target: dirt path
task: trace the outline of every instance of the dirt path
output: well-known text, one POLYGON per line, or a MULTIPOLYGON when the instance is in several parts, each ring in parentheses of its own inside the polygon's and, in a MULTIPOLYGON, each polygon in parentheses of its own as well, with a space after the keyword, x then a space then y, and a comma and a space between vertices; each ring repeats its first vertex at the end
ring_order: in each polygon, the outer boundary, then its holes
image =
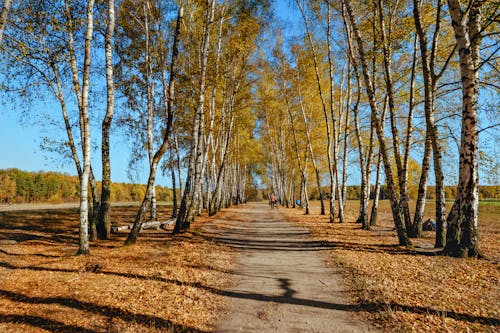
POLYGON ((340 283, 339 273, 327 268, 325 263, 327 256, 321 244, 311 239, 307 230, 293 225, 287 221, 278 210, 272 210, 264 203, 246 205, 234 209, 226 227, 217 230, 217 237, 220 242, 239 250, 237 265, 234 272, 237 281, 235 285, 224 293, 229 297, 226 314, 217 327, 217 332, 374 332, 378 331, 356 315, 357 306, 350 301, 347 291, 340 283))

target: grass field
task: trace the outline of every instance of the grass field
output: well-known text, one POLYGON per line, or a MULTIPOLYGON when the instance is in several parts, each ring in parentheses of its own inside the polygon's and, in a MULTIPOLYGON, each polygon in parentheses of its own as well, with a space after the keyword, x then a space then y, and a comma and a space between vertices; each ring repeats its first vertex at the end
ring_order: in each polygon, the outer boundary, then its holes
MULTIPOLYGON (((354 296, 366 311, 366 316, 385 331, 400 332, 497 332, 500 328, 500 314, 499 310, 500 298, 499 270, 500 250, 500 205, 496 202, 481 203, 479 229, 480 248, 489 259, 483 260, 451 258, 433 255, 434 232, 424 232, 423 238, 413 240, 414 250, 398 247, 388 202, 382 200, 379 212, 379 224, 369 231, 362 230, 356 222, 358 202, 352 201, 348 203, 346 224, 328 224, 328 217, 319 215, 319 203, 313 203, 312 214, 307 217, 301 209, 292 209, 280 208, 288 219, 310 228, 314 238, 331 245, 332 249, 329 253, 332 265, 339 265, 344 268, 345 283, 348 284, 354 296)), ((428 204, 426 215, 430 217, 434 208, 433 204, 428 204)))

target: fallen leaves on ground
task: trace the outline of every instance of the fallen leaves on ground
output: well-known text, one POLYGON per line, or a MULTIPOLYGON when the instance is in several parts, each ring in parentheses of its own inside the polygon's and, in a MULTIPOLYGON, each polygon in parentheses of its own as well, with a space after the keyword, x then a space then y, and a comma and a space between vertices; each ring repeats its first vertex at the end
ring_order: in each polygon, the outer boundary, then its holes
MULTIPOLYGON (((314 238, 331 247, 329 251, 332 265, 342 266, 345 280, 363 310, 374 323, 385 331, 402 332, 498 332, 500 320, 499 306, 500 302, 499 265, 500 211, 490 212, 480 221, 479 232, 481 250, 491 259, 487 260, 450 258, 433 254, 434 232, 425 232, 424 237, 413 241, 415 249, 408 249, 397 246, 397 237, 393 227, 388 203, 382 201, 378 220, 380 224, 369 231, 361 229, 361 225, 356 223, 356 202, 348 202, 348 210, 345 224, 328 224, 328 215, 304 215, 303 210, 279 208, 288 219, 309 228, 314 238)), ((313 206, 313 211, 319 209, 313 206)))
MULTIPOLYGON (((192 234, 176 236, 164 231, 144 231, 140 236, 137 245, 126 247, 122 246, 126 233, 113 235, 113 240, 95 242, 91 247, 91 256, 74 256, 77 250, 77 237, 78 215, 76 210, 66 210, 62 213, 57 211, 1 213, 0 218, 0 238, 17 240, 17 244, 0 244, 0 332, 201 332, 212 331, 223 306, 223 298, 216 292, 228 284, 229 277, 226 272, 232 255, 228 249, 192 234)), ((137 208, 125 207, 114 209, 114 216, 122 223, 129 221, 137 208)), ((199 217, 192 227, 196 229, 210 220, 205 217, 199 217)))

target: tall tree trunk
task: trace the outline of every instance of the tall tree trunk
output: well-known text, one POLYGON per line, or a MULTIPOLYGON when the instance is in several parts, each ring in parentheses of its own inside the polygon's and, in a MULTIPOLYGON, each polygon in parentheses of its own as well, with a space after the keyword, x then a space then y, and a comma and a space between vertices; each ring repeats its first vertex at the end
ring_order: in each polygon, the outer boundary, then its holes
POLYGON ((385 17, 382 2, 381 0, 377 0, 376 7, 378 7, 378 15, 380 34, 383 53, 384 73, 388 102, 392 137, 392 145, 397 172, 397 176, 399 188, 399 202, 404 219, 406 232, 411 229, 411 221, 408 198, 407 191, 407 178, 404 174, 404 170, 400 152, 399 132, 397 128, 394 92, 394 87, 392 75, 392 49, 391 42, 392 20, 392 13, 389 14, 388 35, 386 38, 386 32, 385 17))
POLYGON ((206 75, 209 51, 210 39, 210 28, 213 22, 215 9, 215 0, 207 0, 207 6, 205 16, 205 25, 201 53, 199 93, 198 100, 193 122, 192 145, 190 153, 188 172, 184 191, 179 212, 174 230, 174 233, 179 233, 188 229, 190 225, 190 221, 194 212, 197 208, 199 197, 197 181, 200 181, 201 177, 202 149, 201 145, 202 141, 200 135, 202 134, 200 130, 203 125, 203 113, 205 100, 206 86, 206 75))
POLYGON ((3 6, 1 11, 0 14, 0 45, 2 44, 2 40, 4 31, 7 23, 8 17, 12 3, 12 0, 4 0, 3 6))
MULTIPOLYGON (((151 60, 152 52, 151 50, 150 25, 149 19, 151 14, 151 10, 149 1, 145 1, 143 4, 144 16, 145 46, 145 75, 144 80, 146 85, 147 99, 147 148, 149 163, 151 166, 154 156, 154 142, 153 129, 155 82, 153 76, 152 62, 151 60)), ((148 187, 149 193, 148 195, 150 199, 150 220, 157 220, 156 195, 155 185, 148 187)))
POLYGON ((462 122, 459 167, 459 180, 457 197, 452 209, 447 218, 448 228, 446 237, 447 241, 444 251, 445 254, 458 257, 480 257, 477 228, 478 216, 478 150, 477 107, 479 88, 478 72, 480 59, 481 31, 481 19, 480 8, 483 2, 476 1, 468 8, 468 12, 463 12, 458 0, 448 0, 448 5, 459 53, 463 97, 462 104, 462 122))
MULTIPOLYGON (((325 106, 323 101, 323 107, 325 115, 325 121, 327 125, 327 134, 328 138, 327 142, 329 170, 330 176, 330 222, 333 223, 335 218, 335 192, 339 203, 339 222, 344 223, 344 212, 342 202, 342 195, 339 184, 338 159, 338 146, 337 123, 337 115, 335 114, 334 103, 334 82, 333 59, 331 43, 331 10, 330 6, 327 6, 327 44, 330 91, 330 104, 329 106, 330 116, 332 120, 333 138, 330 136, 329 121, 325 106)), ((318 88, 321 89, 319 77, 319 72, 317 69, 316 73, 318 84, 318 88)), ((340 93, 342 93, 342 83, 340 89, 340 93)), ((344 79, 344 75, 342 75, 342 82, 344 79)), ((341 110, 339 110, 339 114, 341 115, 341 110)), ((340 121, 338 126, 341 126, 340 121)))
POLYGON ((114 90, 113 67, 112 57, 113 53, 113 37, 115 22, 115 15, 114 0, 107 0, 107 25, 105 37, 105 51, 106 73, 107 101, 107 106, 106 113, 102 125, 102 172, 101 195, 98 225, 98 235, 100 239, 109 239, 111 236, 111 218, 110 214, 111 184, 110 146, 110 129, 114 111, 114 90))
MULTIPOLYGON (((329 219, 332 224, 335 218, 335 188, 334 171, 331 154, 332 146, 332 142, 331 133, 328 114, 325 99, 323 95, 323 89, 321 83, 317 54, 309 28, 309 26, 304 9, 300 1, 298 0, 296 2, 301 12, 304 22, 307 36, 310 47, 313 54, 314 66, 316 76, 316 80, 322 106, 323 114, 324 113, 327 142, 327 159, 329 171, 330 183, 330 198, 329 202, 330 204, 329 219)), ((325 209, 323 201, 323 195, 320 182, 319 169, 315 167, 318 185, 318 189, 320 193, 321 201, 321 215, 325 215, 325 209)), ((310 145, 311 155, 312 153, 312 145, 310 145)), ((315 163, 314 158, 312 157, 314 165, 315 163)), ((335 117, 333 120, 335 125, 335 117)), ((328 44, 330 39, 328 38, 328 44)))
POLYGON ((168 88, 169 88, 167 108, 167 117, 166 126, 160 147, 153 157, 150 167, 148 180, 145 195, 142 201, 134 222, 132 229, 127 238, 125 245, 135 244, 142 226, 143 218, 148 206, 151 202, 150 191, 151 187, 154 187, 157 167, 160 160, 164 154, 167 148, 172 128, 174 112, 175 92, 175 81, 177 77, 176 66, 177 66, 178 50, 178 43, 180 36, 180 32, 183 16, 183 6, 180 6, 178 13, 175 32, 174 36, 170 66, 170 72, 168 88))
POLYGON ((422 64, 422 70, 424 82, 424 92, 425 98, 424 105, 427 129, 433 152, 433 162, 436 185, 436 234, 435 247, 444 247, 446 241, 445 237, 446 219, 444 180, 444 176, 442 168, 442 158, 441 147, 439 143, 438 133, 434 118, 434 103, 437 87, 437 82, 442 74, 447 65, 449 60, 445 64, 440 74, 435 75, 434 68, 434 59, 436 51, 438 34, 440 28, 441 14, 441 1, 437 1, 435 28, 432 43, 431 53, 429 56, 427 35, 421 23, 420 6, 419 1, 413 0, 413 13, 416 30, 419 36, 422 64))
MULTIPOLYGON (((74 140, 73 133, 69 119, 65 100, 63 92, 62 83, 57 65, 56 66, 55 62, 51 64, 55 80, 55 86, 51 85, 52 88, 60 104, 68 140, 68 144, 70 148, 72 158, 75 163, 75 165, 79 179, 80 181, 83 176, 83 171, 81 165, 80 159, 78 155, 76 145, 74 140)), ((93 173, 92 168, 90 168, 89 178, 88 182, 90 186, 93 203, 91 207, 88 208, 88 222, 89 240, 93 241, 97 240, 97 231, 96 227, 97 215, 100 206, 98 199, 96 182, 93 173)), ((81 106, 81 100, 82 92, 75 90, 79 101, 79 109, 81 106)), ((76 71, 76 64, 71 63, 72 67, 74 65, 76 71)), ((78 90, 80 86, 78 82, 78 90)))
POLYGON ((91 50, 91 45, 93 30, 93 14, 94 0, 88 0, 86 19, 87 26, 85 40, 85 46, 84 65, 82 87, 82 100, 81 117, 83 126, 82 130, 83 166, 82 176, 80 180, 80 220, 79 243, 79 248, 77 254, 89 254, 88 219, 88 187, 90 171, 90 156, 91 150, 90 125, 88 109, 88 96, 90 80, 91 50))
POLYGON ((354 71, 357 87, 357 95, 355 104, 352 109, 355 133, 358 145, 359 161, 361 177, 360 200, 360 204, 359 215, 356 221, 357 223, 361 223, 363 229, 370 229, 370 224, 368 218, 368 210, 370 187, 371 162, 373 151, 373 138, 374 134, 373 127, 373 123, 370 129, 370 138, 369 145, 365 150, 361 135, 359 121, 359 108, 361 96, 361 84, 358 69, 357 59, 353 52, 352 40, 350 27, 345 12, 345 6, 342 4, 342 15, 344 19, 344 26, 347 38, 348 53, 349 61, 354 71))
POLYGON ((351 93, 351 76, 350 61, 347 70, 348 70, 347 81, 347 94, 345 110, 344 136, 343 141, 343 155, 342 178, 342 202, 338 203, 342 205, 341 211, 344 212, 346 207, 347 185, 347 178, 348 156, 348 148, 349 146, 348 141, 350 133, 349 129, 350 115, 351 93))
MULTIPOLYGON (((425 197, 427 185, 427 178, 429 166, 429 152, 430 147, 429 145, 428 134, 426 134, 424 153, 424 158, 422 163, 422 167, 414 216, 410 229, 407 231, 410 237, 416 238, 421 236, 422 231, 423 217, 425 205, 425 197), (425 171, 424 169, 427 162, 427 168, 425 171)), ((413 113, 415 104, 414 102, 415 82, 417 58, 417 47, 419 38, 418 33, 414 38, 410 86, 410 93, 408 105, 408 113, 406 133, 406 141, 404 147, 403 174, 407 182, 408 174, 408 167, 410 152, 410 144, 413 128, 413 113)))
POLYGON ((377 105, 373 88, 373 84, 369 75, 364 48, 364 44, 357 27, 349 0, 343 0, 348 15, 352 30, 356 39, 358 47, 358 51, 365 83, 365 88, 372 113, 372 117, 378 139, 383 160, 384 168, 394 222, 398 236, 399 244, 405 246, 410 245, 411 243, 407 235, 403 221, 400 206, 395 187, 394 178, 388 153, 384 138, 381 121, 378 117, 377 105))

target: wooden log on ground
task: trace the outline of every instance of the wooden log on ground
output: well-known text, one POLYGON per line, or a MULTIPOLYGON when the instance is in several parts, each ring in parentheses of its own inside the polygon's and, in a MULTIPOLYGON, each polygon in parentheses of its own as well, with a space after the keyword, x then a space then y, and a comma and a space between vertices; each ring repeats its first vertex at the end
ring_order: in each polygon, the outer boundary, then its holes
MULTIPOLYGON (((171 226, 175 223, 175 219, 170 219, 166 221, 154 221, 144 222, 142 225, 141 230, 145 229, 149 229, 158 228, 165 226, 171 226)), ((114 233, 125 230, 129 230, 132 229, 133 224, 129 224, 131 225, 117 226, 112 226, 110 230, 114 233)))

